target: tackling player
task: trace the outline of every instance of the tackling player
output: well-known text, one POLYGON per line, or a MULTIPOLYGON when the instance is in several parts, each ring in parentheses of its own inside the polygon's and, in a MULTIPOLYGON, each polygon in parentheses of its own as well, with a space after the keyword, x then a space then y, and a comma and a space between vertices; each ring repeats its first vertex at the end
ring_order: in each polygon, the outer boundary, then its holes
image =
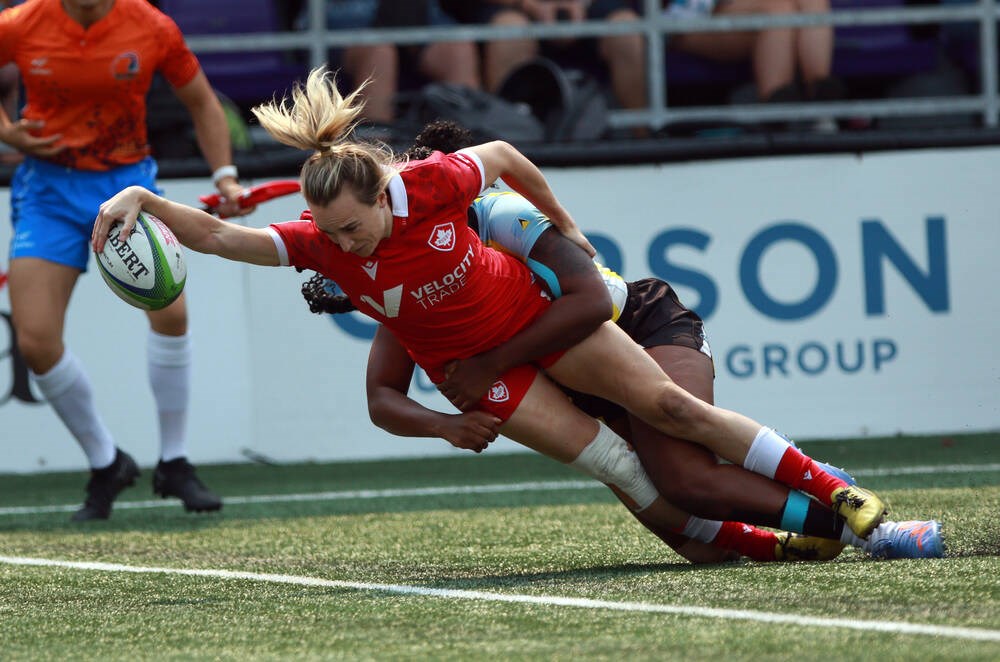
MULTIPOLYGON (((550 301, 521 262, 484 246, 466 222, 466 209, 487 185, 500 178, 538 207, 562 233, 593 255, 594 251, 534 165, 507 143, 498 141, 396 167, 394 157, 375 146, 353 142, 349 133, 360 112, 358 90, 343 98, 325 69, 319 68, 292 95, 291 105, 276 101, 253 110, 264 128, 281 143, 314 150, 301 170, 302 191, 309 205, 308 219, 276 224, 264 229, 240 227, 133 185, 102 204, 92 235, 92 248, 102 250, 110 224, 123 220, 122 235, 132 228, 140 208, 155 214, 191 249, 253 264, 294 266, 317 271, 341 285, 359 309, 389 329, 459 409, 481 408, 502 421, 501 432, 528 447, 575 466, 596 479, 615 485, 646 514, 677 518, 676 509, 661 498, 623 439, 606 426, 574 407, 539 368, 563 385, 617 402, 663 432, 705 445, 722 457, 804 491, 835 510, 856 535, 866 539, 884 518, 885 505, 877 496, 830 474, 775 432, 738 413, 711 406, 676 386, 650 357, 610 321, 611 303, 607 295, 577 310, 550 301), (448 382, 455 358, 479 357, 487 350, 502 376, 479 398, 448 382)), ((592 264, 579 275, 601 280, 592 264)))

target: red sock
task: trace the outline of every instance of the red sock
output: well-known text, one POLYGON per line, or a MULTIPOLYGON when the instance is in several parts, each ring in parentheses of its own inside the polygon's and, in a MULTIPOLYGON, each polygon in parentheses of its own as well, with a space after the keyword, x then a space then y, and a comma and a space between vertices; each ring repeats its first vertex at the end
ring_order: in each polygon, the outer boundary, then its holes
POLYGON ((803 491, 815 497, 822 503, 826 505, 832 505, 831 494, 836 489, 847 486, 846 482, 826 472, 810 458, 795 448, 789 447, 784 453, 775 472, 774 479, 794 489, 803 491))
POLYGON ((756 561, 776 561, 775 549, 778 542, 776 533, 739 522, 725 521, 712 543, 712 544, 721 548, 733 550, 756 561))

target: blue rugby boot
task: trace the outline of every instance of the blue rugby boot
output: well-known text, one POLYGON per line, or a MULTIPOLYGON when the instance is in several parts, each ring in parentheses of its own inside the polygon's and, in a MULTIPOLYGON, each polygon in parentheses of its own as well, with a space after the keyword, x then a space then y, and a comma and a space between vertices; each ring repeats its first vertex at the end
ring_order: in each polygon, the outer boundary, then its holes
POLYGON ((856 485, 857 483, 853 476, 844 469, 836 467, 827 463, 819 461, 814 459, 813 461, 824 471, 842 480, 849 485, 856 485))
MULTIPOLYGON (((839 468, 824 462, 812 458, 815 463, 824 471, 842 480, 849 485, 856 485, 857 483, 854 477, 843 468, 839 468)), ((788 437, 779 432, 778 434, 784 438, 793 447, 798 449, 797 444, 788 437)))
POLYGON ((946 552, 940 522, 934 520, 922 521, 885 522, 875 529, 868 540, 869 553, 875 558, 884 559, 909 559, 942 558, 946 552))

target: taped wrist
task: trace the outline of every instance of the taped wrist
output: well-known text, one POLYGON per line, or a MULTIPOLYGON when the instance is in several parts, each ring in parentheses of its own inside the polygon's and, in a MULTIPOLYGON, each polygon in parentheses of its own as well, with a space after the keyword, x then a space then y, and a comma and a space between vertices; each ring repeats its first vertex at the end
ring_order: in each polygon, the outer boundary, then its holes
POLYGON ((636 503, 638 511, 644 510, 656 500, 658 493, 641 464, 637 455, 628 446, 626 442, 603 423, 599 421, 600 428, 596 436, 570 465, 584 473, 604 483, 618 487, 636 503))

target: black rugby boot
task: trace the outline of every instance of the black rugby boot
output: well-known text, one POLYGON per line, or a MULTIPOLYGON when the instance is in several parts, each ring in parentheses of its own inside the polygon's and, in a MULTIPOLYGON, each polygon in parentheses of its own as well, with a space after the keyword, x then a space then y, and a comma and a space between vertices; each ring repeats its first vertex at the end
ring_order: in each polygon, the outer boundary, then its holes
POLYGON ((112 464, 102 469, 91 469, 91 476, 86 487, 87 497, 85 503, 72 517, 72 521, 106 520, 110 516, 114 500, 122 490, 134 484, 136 479, 140 474, 138 466, 132 457, 120 449, 116 449, 116 456, 112 464))
POLYGON ((222 506, 222 500, 202 483, 195 473, 195 468, 185 458, 181 457, 168 462, 160 461, 157 465, 153 477, 153 489, 154 493, 164 498, 172 496, 181 499, 187 512, 218 511, 222 506))

